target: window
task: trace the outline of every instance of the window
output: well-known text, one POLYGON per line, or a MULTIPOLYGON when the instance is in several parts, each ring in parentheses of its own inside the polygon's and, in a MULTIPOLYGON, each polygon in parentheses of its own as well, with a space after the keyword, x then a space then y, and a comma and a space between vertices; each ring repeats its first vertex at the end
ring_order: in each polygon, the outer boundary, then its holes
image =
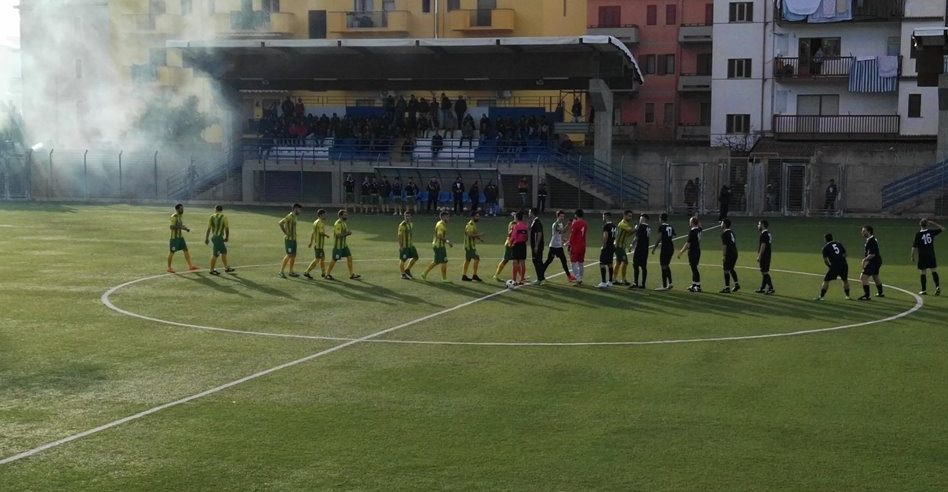
POLYGON ((601 6, 598 10, 598 27, 620 27, 621 23, 620 15, 621 15, 621 6, 601 6))
POLYGON ((908 99, 908 118, 921 118, 921 94, 909 94, 908 99))
POLYGON ((81 79, 82 77, 82 60, 80 59, 76 59, 75 62, 75 78, 77 79, 81 79))
POLYGON ((657 5, 648 5, 646 12, 646 25, 657 25, 657 5))
POLYGON ((263 0, 261 5, 264 12, 280 12, 280 0, 263 0))
POLYGON ((460 0, 448 0, 447 3, 447 9, 448 11, 459 10, 460 8, 460 0))
POLYGON ((712 53, 702 53, 697 55, 696 60, 696 75, 708 76, 711 75, 712 69, 712 53))
POLYGON ((893 37, 887 37, 887 55, 892 56, 899 56, 901 47, 901 41, 900 37, 897 36, 893 37))
POLYGON ((699 102, 699 125, 704 126, 710 126, 711 122, 711 102, 699 102))
POLYGON ((657 70, 656 69, 656 55, 645 55, 644 59, 645 63, 645 67, 644 69, 646 74, 655 74, 657 70))
POLYGON ((431 9, 431 0, 422 0, 422 12, 425 13, 430 13, 431 9))
POLYGON ((659 55, 658 60, 657 75, 670 75, 675 73, 675 55, 671 54, 666 55, 659 55))
POLYGON ((655 103, 645 103, 644 108, 645 113, 644 114, 644 123, 655 123, 655 103))
POLYGON ((753 22, 753 2, 731 2, 729 5, 729 22, 753 22))
POLYGON ((181 15, 190 15, 192 12, 192 0, 180 0, 181 15))
POLYGON ((728 59, 728 72, 727 77, 732 79, 735 78, 751 78, 751 59, 728 59))
POLYGON ((806 116, 835 116, 839 114, 839 95, 833 94, 827 95, 797 95, 797 115, 806 116))
POLYGON ((674 4, 666 5, 666 25, 673 25, 677 24, 677 6, 674 4))
POLYGON ((383 0, 383 11, 394 11, 395 9, 395 0, 383 0))
POLYGON ((746 134, 750 132, 750 114, 728 114, 726 117, 726 133, 731 134, 746 134))
POLYGON ((354 0, 354 5, 353 10, 359 12, 368 12, 374 10, 374 0, 354 0))
POLYGON ((675 115, 674 112, 674 103, 664 103, 663 123, 665 127, 670 127, 674 126, 675 115))

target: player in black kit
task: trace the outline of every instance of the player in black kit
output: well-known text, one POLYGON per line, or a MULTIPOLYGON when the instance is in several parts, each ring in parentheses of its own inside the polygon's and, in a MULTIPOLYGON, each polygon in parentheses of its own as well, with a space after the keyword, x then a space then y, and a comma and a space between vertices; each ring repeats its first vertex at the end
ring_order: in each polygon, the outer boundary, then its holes
POLYGON ((719 293, 728 293, 740 291, 740 287, 735 267, 738 257, 738 253, 736 243, 736 237, 734 233, 731 229, 731 220, 725 217, 722 221, 724 230, 721 235, 722 245, 722 261, 723 265, 725 286, 719 293), (730 284, 731 276, 734 280, 734 288, 731 289, 730 284))
POLYGON ((633 289, 639 288, 644 289, 646 284, 647 274, 647 265, 649 244, 651 229, 649 223, 649 215, 642 213, 639 218, 639 222, 634 231, 633 248, 633 284, 628 288, 633 289), (641 283, 639 283, 639 274, 641 270, 641 283))
POLYGON ((820 295, 815 300, 822 301, 827 291, 829 282, 837 278, 841 279, 843 283, 846 299, 850 300, 850 289, 848 277, 848 264, 846 258, 846 251, 842 244, 833 240, 832 234, 827 234, 824 236, 826 243, 822 250, 822 255, 824 262, 828 268, 821 285, 820 295))
POLYGON ((918 293, 921 295, 927 295, 927 282, 926 271, 930 269, 935 287, 934 295, 940 295, 940 283, 938 274, 935 270, 937 266, 934 247, 934 237, 941 233, 943 229, 939 224, 927 219, 922 219, 919 224, 922 229, 916 233, 912 247, 911 258, 912 262, 917 260, 917 267, 920 272, 921 291, 918 293))
POLYGON ((769 230, 769 224, 767 220, 760 220, 758 223, 758 229, 760 233, 757 260, 762 277, 761 287, 754 292, 771 295, 775 292, 770 274, 772 236, 769 230))
POLYGON ((866 225, 861 228, 861 234, 866 240, 864 251, 864 257, 862 263, 862 272, 860 279, 863 289, 864 295, 858 298, 858 300, 867 301, 871 299, 870 295, 869 278, 872 278, 876 286, 877 292, 876 297, 884 297, 883 286, 879 274, 882 264, 882 259, 879 248, 879 244, 874 235, 873 226, 866 225))
POLYGON ((659 237, 652 249, 652 255, 658 247, 661 246, 660 263, 662 278, 662 286, 655 290, 668 290, 672 288, 672 279, 670 266, 670 262, 674 254, 674 228, 667 223, 668 217, 667 212, 660 215, 661 224, 658 229, 659 237))
POLYGON ((688 289, 689 292, 701 292, 700 275, 698 268, 701 254, 700 243, 702 231, 698 217, 692 217, 689 222, 690 228, 689 234, 686 243, 679 252, 677 256, 679 259, 686 250, 688 254, 689 265, 692 272, 692 284, 688 289))
POLYGON ((616 228, 612 221, 611 213, 605 211, 602 215, 604 224, 602 231, 602 245, 600 255, 600 263, 601 283, 596 286, 599 288, 607 288, 613 286, 613 272, 612 265, 615 252, 615 244, 616 228))

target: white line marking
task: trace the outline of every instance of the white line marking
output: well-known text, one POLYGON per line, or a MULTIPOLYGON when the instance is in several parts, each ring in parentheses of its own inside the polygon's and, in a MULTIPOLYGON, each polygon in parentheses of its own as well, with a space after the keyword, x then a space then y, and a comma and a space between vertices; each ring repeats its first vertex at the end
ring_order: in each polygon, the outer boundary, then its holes
POLYGON ((276 366, 190 396, 157 406, 152 408, 108 423, 31 449, 0 460, 0 465, 6 464, 29 457, 44 451, 118 426, 147 416, 227 389, 290 367, 295 366, 332 353, 342 349, 395 331, 463 308, 508 292, 507 288, 422 317, 358 338, 343 343, 299 359, 276 366))

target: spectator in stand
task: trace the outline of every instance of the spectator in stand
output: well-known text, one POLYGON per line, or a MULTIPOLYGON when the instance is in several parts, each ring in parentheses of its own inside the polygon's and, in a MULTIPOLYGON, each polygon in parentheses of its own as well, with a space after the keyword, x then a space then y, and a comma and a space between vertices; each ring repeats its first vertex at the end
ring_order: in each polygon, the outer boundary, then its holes
POLYGON ((298 98, 294 110, 295 108, 295 117, 299 119, 304 117, 305 111, 305 106, 301 98, 298 98))
POLYGON ((547 189, 547 185, 545 179, 541 178, 540 182, 539 182, 537 194, 538 198, 538 204, 537 208, 541 214, 545 211, 545 207, 548 194, 547 189))
POLYGON ((582 104, 580 100, 579 96, 575 96, 573 101, 571 110, 573 119, 572 121, 575 123, 580 121, 582 114, 582 104))
POLYGON ((487 138, 492 126, 490 120, 486 114, 483 114, 479 122, 479 127, 480 139, 483 140, 487 138))
POLYGON ((454 112, 456 115, 458 122, 462 122, 467 112, 468 107, 463 95, 459 95, 457 99, 454 104, 454 112))
POLYGON ((444 128, 445 123, 452 112, 452 103, 450 99, 442 91, 440 103, 441 119, 442 128, 444 128))
POLYGON ((452 185, 451 189, 453 197, 453 209, 455 215, 461 215, 463 212, 463 200, 465 188, 461 176, 458 175, 455 182, 452 185))
POLYGON ((419 117, 417 124, 417 131, 416 136, 421 138, 425 137, 428 131, 432 126, 429 115, 425 114, 419 117))
POLYGON ((295 113, 295 106, 289 96, 287 96, 282 103, 281 109, 284 121, 290 121, 293 117, 295 113))
POLYGON ((387 121, 394 121, 395 113, 395 97, 390 93, 383 99, 383 106, 385 113, 387 121))
POLYGON ((464 117, 463 122, 461 126, 461 137, 460 146, 463 146, 463 141, 468 140, 470 149, 473 147, 473 139, 475 131, 475 124, 472 116, 468 114, 464 117))
POLYGON ((431 142, 430 146, 432 159, 434 161, 438 160, 438 156, 443 148, 444 144, 442 135, 436 130, 435 135, 431 138, 431 142))
POLYGON ((427 212, 431 212, 432 210, 437 211, 438 196, 440 192, 441 188, 440 182, 438 181, 436 177, 432 177, 429 181, 426 187, 426 190, 428 194, 426 209, 427 212))
POLYGON ((564 122, 565 110, 564 100, 560 99, 555 109, 554 114, 554 123, 559 122, 564 122))
POLYGON ((440 109, 439 104, 437 98, 433 97, 430 104, 431 124, 431 128, 434 129, 441 128, 442 121, 440 109))
POLYGON ((521 208, 528 208, 529 182, 526 176, 522 176, 518 183, 517 187, 520 198, 521 204, 521 208))
POLYGON ((401 150, 402 159, 408 161, 412 160, 413 155, 415 146, 415 142, 414 137, 410 136, 404 139, 401 150))
POLYGON ((498 190, 491 180, 489 181, 484 190, 486 209, 486 215, 492 216, 496 216, 499 211, 498 208, 498 190))
POLYGON ((370 206, 372 213, 378 213, 381 204, 380 199, 380 184, 377 178, 373 176, 370 182, 370 206))
POLYGON ((408 118, 407 124, 407 128, 414 131, 417 126, 418 117, 419 103, 414 94, 411 94, 407 104, 408 118))
POLYGON ((396 103, 395 108, 395 119, 396 125, 400 127, 404 126, 404 122, 407 111, 407 102, 403 95, 400 95, 396 103))
POLYGON ((341 125, 341 121, 337 114, 333 113, 332 117, 330 120, 330 135, 336 138, 338 129, 341 125))
POLYGON ((468 191, 468 195, 470 202, 470 212, 473 213, 477 211, 479 206, 480 194, 479 182, 475 180, 468 191))
POLYGON ((452 111, 448 111, 445 118, 444 125, 444 129, 445 135, 452 139, 455 138, 455 132, 458 128, 458 121, 452 111))
POLYGON ((413 178, 409 178, 408 182, 405 186, 405 210, 411 210, 413 214, 416 212, 417 206, 418 189, 417 185, 413 182, 413 178))

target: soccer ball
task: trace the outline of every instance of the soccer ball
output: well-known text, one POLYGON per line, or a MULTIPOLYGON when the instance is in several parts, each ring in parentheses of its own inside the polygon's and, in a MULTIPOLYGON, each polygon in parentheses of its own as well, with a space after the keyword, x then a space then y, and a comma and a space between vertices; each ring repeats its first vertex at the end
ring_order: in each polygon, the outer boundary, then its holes
POLYGON ((505 283, 505 284, 508 289, 512 289, 516 287, 517 285, 517 283, 513 280, 507 280, 505 283))

